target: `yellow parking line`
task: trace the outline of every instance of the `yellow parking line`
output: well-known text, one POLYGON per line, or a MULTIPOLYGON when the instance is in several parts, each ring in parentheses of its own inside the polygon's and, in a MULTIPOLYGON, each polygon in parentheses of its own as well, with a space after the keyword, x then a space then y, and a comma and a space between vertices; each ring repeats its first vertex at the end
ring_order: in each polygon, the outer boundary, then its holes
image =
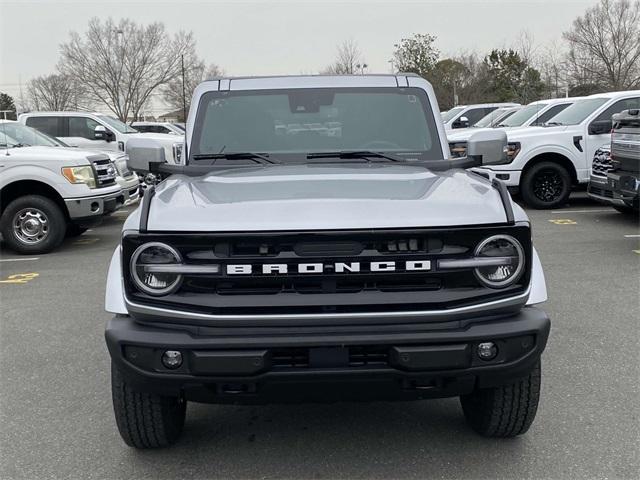
POLYGON ((38 277, 40 274, 32 272, 33 273, 22 273, 10 275, 4 280, 0 280, 0 284, 25 284, 38 277))
POLYGON ((99 241, 100 239, 96 237, 86 237, 88 238, 83 238, 79 239, 74 242, 75 245, 87 245, 92 244, 99 241))
POLYGON ((549 222, 558 225, 574 225, 578 223, 570 219, 550 219, 549 222))

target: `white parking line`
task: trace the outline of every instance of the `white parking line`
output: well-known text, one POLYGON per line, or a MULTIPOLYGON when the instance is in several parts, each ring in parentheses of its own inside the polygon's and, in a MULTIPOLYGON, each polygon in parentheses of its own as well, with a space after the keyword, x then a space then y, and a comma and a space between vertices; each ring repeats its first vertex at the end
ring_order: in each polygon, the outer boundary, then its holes
POLYGON ((27 261, 32 261, 39 260, 39 257, 31 257, 29 258, 14 258, 0 259, 0 262, 8 262, 27 261))
POLYGON ((624 235, 625 238, 640 238, 640 235, 624 235))
POLYGON ((568 210, 552 211, 551 213, 555 214, 570 213, 597 213, 608 212, 612 212, 615 210, 611 209, 585 209, 583 210, 568 210))

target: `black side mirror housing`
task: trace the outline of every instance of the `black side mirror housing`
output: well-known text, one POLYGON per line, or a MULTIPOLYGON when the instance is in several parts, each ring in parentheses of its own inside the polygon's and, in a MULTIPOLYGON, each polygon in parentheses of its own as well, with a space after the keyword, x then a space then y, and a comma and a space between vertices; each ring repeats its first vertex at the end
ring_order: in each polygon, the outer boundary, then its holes
POLYGON ((94 138, 98 140, 104 140, 108 142, 110 142, 114 140, 115 139, 115 135, 109 130, 105 127, 101 125, 97 125, 94 129, 94 138))
POLYGON ((591 135, 605 134, 610 133, 613 127, 612 120, 598 120, 594 121, 589 125, 588 132, 591 135))

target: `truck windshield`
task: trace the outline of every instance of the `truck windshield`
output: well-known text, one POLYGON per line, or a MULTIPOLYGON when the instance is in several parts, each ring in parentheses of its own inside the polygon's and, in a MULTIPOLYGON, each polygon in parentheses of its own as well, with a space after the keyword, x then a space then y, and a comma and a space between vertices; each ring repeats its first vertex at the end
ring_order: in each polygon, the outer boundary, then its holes
POLYGON ((578 101, 559 113, 559 114, 551 118, 547 123, 547 125, 576 125, 582 122, 591 114, 610 99, 606 98, 593 98, 578 101))
POLYGON ((10 146, 46 146, 50 147, 65 146, 61 142, 30 127, 21 124, 17 122, 0 122, 0 144, 10 146))
POLYGON ((441 117, 443 122, 446 123, 450 120, 454 118, 457 114, 464 110, 465 107, 456 107, 442 113, 441 117))
POLYGON ((121 133, 125 134, 134 133, 138 133, 138 131, 130 126, 115 118, 107 115, 98 115, 98 118, 103 121, 116 130, 121 133))
MULTIPOLYGON (((202 95, 196 118, 190 155, 190 163, 197 163, 208 156, 244 152, 271 154, 280 161, 307 159, 308 153, 358 151, 385 152, 406 155, 406 159, 429 160, 444 159, 433 113, 426 93, 418 88, 323 88, 319 89, 293 89, 211 92, 202 95)), ((211 163, 210 157, 205 163, 211 163)))
POLYGON ((524 125, 530 118, 534 116, 548 105, 544 104, 536 104, 534 105, 528 105, 524 107, 512 115, 507 118, 502 120, 498 125, 500 127, 516 127, 524 125))

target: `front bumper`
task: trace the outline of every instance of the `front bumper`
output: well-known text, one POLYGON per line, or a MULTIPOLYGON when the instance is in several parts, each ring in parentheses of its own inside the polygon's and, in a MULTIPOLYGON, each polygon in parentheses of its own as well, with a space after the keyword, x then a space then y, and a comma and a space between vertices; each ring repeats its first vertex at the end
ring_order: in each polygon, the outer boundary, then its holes
POLYGON ((508 383, 527 374, 539 359, 546 345, 551 322, 544 312, 534 307, 526 307, 517 313, 472 323, 451 322, 455 327, 437 328, 430 324, 275 328, 237 327, 225 328, 152 326, 136 322, 127 316, 118 316, 109 321, 105 335, 112 360, 126 378, 139 389, 169 395, 183 394, 188 400, 216 403, 256 403, 318 400, 369 399, 407 399, 456 396, 471 392, 476 386, 486 387, 508 383), (477 344, 492 340, 499 348, 494 360, 484 361, 476 355, 477 344), (184 360, 180 367, 173 370, 164 367, 161 360, 164 350, 179 350, 184 360))
POLYGON ((121 187, 124 198, 124 206, 128 206, 138 201, 140 197, 140 182, 137 175, 135 174, 127 178, 118 176, 116 180, 119 186, 121 187))
POLYGON ((633 206, 638 204, 638 200, 640 196, 640 180, 637 175, 633 175, 623 172, 608 172, 607 177, 591 175, 587 192, 589 197, 601 203, 617 206, 633 206))
POLYGON ((71 220, 75 222, 90 219, 111 213, 117 210, 123 206, 125 199, 124 194, 120 188, 116 191, 100 195, 68 199, 64 199, 71 220))

